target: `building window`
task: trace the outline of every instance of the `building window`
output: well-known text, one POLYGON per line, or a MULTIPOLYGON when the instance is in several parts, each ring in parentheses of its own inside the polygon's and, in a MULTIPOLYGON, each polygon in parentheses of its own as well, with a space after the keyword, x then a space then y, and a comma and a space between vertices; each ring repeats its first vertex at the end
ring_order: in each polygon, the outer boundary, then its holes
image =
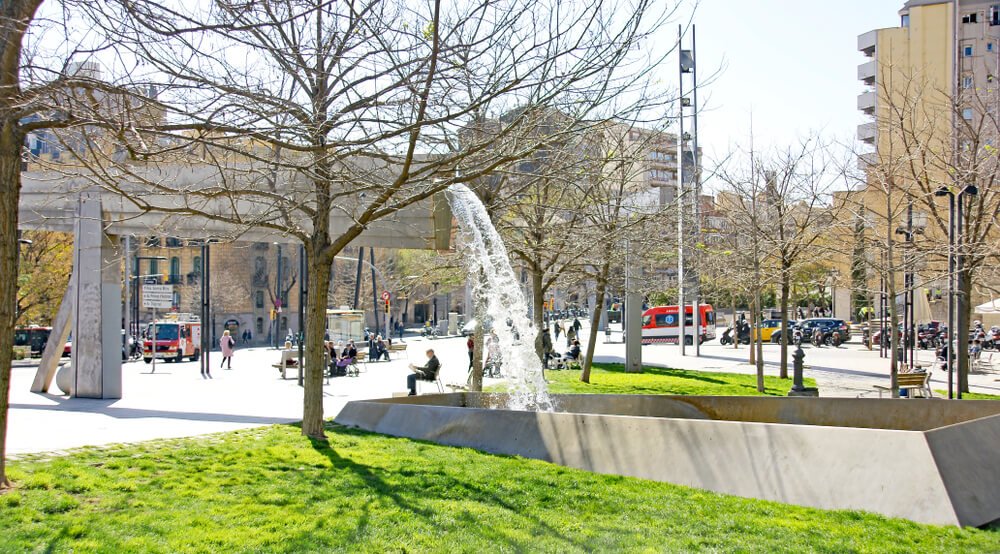
POLYGON ((258 335, 263 334, 263 319, 262 317, 258 317, 257 319, 256 317, 256 332, 258 335))
POLYGON ((179 292, 174 291, 173 294, 172 304, 174 309, 179 309, 180 303, 181 303, 181 299, 180 292, 179 292))
POLYGON ((963 76, 962 81, 962 88, 965 89, 971 89, 973 86, 973 77, 971 76, 963 76))
POLYGON ((255 306, 260 309, 264 308, 264 295, 263 291, 259 290, 255 292, 255 306))
POLYGON ((166 237, 166 246, 169 248, 176 248, 183 247, 183 242, 181 239, 174 237, 166 237))
POLYGON ((909 14, 905 14, 901 16, 901 27, 908 28, 910 23, 910 18, 909 14))
POLYGON ((991 53, 994 52, 994 43, 992 42, 988 42, 986 45, 986 51, 991 53))
POLYGON ((966 24, 977 23, 977 13, 973 12, 965 15, 962 18, 962 22, 966 24))
POLYGON ((152 237, 148 237, 146 241, 146 246, 150 248, 155 248, 160 247, 160 239, 157 235, 152 237))
POLYGON ((193 259, 193 268, 192 273, 200 276, 202 273, 202 258, 199 256, 194 256, 193 259))
POLYGON ((989 24, 992 26, 1000 25, 1000 4, 990 6, 990 13, 989 24))
POLYGON ((179 284, 181 278, 180 265, 180 261, 178 257, 172 257, 170 260, 170 273, 169 278, 171 283, 175 284, 179 284))
POLYGON ((154 259, 150 259, 152 260, 149 260, 149 275, 156 275, 159 273, 158 268, 158 260, 154 259))
POLYGON ((962 115, 963 119, 968 120, 972 120, 973 116, 973 112, 972 108, 964 108, 962 111, 962 115))
POLYGON ((965 45, 963 48, 963 55, 966 57, 972 57, 974 53, 974 49, 972 45, 965 45))

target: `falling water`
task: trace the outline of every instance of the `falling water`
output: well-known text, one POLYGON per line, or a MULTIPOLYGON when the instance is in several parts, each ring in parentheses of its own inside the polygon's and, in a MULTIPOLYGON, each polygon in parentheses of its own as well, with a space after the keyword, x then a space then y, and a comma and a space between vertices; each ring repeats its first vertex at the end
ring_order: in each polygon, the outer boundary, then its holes
POLYGON ((456 184, 447 188, 453 212, 465 239, 464 243, 471 253, 466 258, 469 273, 477 297, 486 300, 485 312, 499 343, 503 364, 502 368, 508 382, 509 398, 508 409, 551 411, 553 406, 543 378, 541 364, 535 352, 533 341, 536 332, 528 315, 526 301, 509 261, 507 252, 482 203, 476 195, 464 185, 456 184))

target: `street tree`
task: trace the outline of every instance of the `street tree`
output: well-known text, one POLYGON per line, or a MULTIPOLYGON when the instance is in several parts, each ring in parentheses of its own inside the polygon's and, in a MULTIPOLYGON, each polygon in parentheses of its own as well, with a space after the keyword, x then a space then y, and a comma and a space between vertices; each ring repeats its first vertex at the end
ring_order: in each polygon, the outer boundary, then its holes
MULTIPOLYGON (((63 139, 78 145, 76 160, 100 186, 126 196, 140 210, 198 217, 238 234, 253 227, 287 236, 305 246, 309 290, 328 290, 332 259, 367 229, 415 203, 429 200, 453 183, 470 181, 545 147, 530 121, 516 113, 522 106, 562 107, 572 122, 604 112, 611 101, 635 88, 633 76, 644 72, 649 37, 671 9, 641 0, 626 15, 597 0, 569 5, 533 0, 448 4, 377 1, 347 4, 323 0, 179 5, 170 1, 88 3, 87 20, 122 59, 138 60, 127 76, 135 98, 108 103, 68 94, 55 99, 73 130, 63 139), (512 114, 478 142, 459 141, 459 132, 491 113, 512 114), (207 170, 183 178, 168 169, 193 163, 207 170)), ((306 367, 302 431, 309 436, 322 437, 322 342, 327 302, 321 295, 309 295, 306 310, 306 367)))

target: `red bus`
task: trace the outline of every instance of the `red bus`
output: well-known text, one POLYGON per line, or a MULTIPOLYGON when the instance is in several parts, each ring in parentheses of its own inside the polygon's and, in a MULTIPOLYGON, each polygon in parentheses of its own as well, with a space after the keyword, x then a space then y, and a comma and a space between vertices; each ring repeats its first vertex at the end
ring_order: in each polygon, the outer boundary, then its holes
MULTIPOLYGON (((679 335, 678 305, 658 306, 650 308, 644 312, 642 322, 642 344, 664 343, 677 344, 679 335)), ((699 338, 700 344, 715 338, 715 317, 713 307, 707 304, 700 304, 699 309, 699 321, 700 327, 699 338)), ((693 305, 685 305, 685 328, 686 344, 692 345, 695 332, 693 325, 693 305)))

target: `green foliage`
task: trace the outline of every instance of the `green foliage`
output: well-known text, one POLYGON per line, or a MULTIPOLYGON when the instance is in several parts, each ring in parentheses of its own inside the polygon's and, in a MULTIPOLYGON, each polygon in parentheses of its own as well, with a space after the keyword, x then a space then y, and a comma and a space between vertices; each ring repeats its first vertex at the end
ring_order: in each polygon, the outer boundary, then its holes
MULTIPOLYGON (((644 367, 642 373, 626 373, 623 364, 594 363, 589 384, 580 382, 578 373, 574 371, 548 371, 546 376, 550 383, 550 391, 556 393, 650 394, 679 395, 758 395, 755 375, 696 371, 650 367, 644 367)), ((765 395, 785 396, 791 385, 791 380, 765 375, 765 395)), ((805 379, 806 386, 816 386, 813 379, 805 379)))
POLYGON ((30 357, 30 346, 13 346, 13 359, 17 360, 21 360, 30 357))
POLYGON ((294 426, 273 426, 218 435, 82 451, 50 460, 14 460, 11 473, 16 482, 33 484, 0 496, 0 551, 7 552, 513 552, 728 551, 751 552, 996 552, 1000 547, 998 532, 922 525, 853 511, 826 511, 741 498, 639 479, 591 473, 541 462, 359 432, 336 426, 328 430, 329 442, 306 439, 294 426))

